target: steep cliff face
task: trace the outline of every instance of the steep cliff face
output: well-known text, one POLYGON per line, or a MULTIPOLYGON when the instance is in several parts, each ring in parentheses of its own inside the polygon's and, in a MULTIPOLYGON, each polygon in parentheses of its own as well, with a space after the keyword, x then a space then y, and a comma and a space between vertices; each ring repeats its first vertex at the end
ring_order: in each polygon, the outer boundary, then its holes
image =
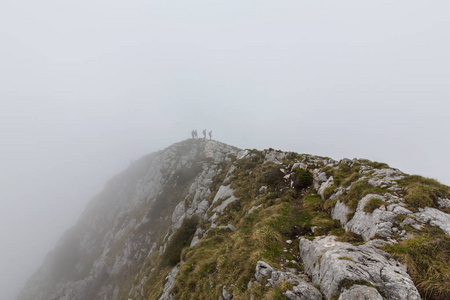
POLYGON ((162 151, 145 156, 108 182, 103 192, 92 200, 76 225, 63 236, 55 250, 50 253, 37 273, 33 275, 20 295, 18 300, 63 299, 69 300, 106 299, 377 299, 446 299, 450 297, 449 277, 450 189, 433 180, 405 174, 386 165, 358 159, 335 161, 328 158, 271 150, 243 150, 215 141, 191 139, 173 145, 162 151))

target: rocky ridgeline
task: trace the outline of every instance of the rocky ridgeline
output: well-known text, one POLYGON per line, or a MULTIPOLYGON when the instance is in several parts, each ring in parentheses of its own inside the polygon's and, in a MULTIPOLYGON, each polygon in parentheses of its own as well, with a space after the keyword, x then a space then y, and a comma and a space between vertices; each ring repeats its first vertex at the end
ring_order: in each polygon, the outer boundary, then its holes
POLYGON ((386 246, 394 245, 414 237, 413 230, 420 232, 432 226, 450 235, 450 200, 444 195, 436 195, 433 206, 412 207, 407 188, 402 182, 409 176, 386 165, 358 159, 337 161, 328 158, 271 150, 241 150, 219 142, 194 139, 172 145, 166 149, 142 158, 109 182, 102 193, 89 204, 76 226, 65 234, 55 250, 49 254, 41 268, 29 281, 18 300, 77 299, 191 299, 189 295, 205 299, 268 299, 278 293, 286 299, 422 299, 408 271, 408 267, 385 251, 386 246), (294 233, 280 233, 278 225, 269 228, 264 219, 298 206, 300 214, 308 209, 301 206, 308 193, 318 195, 314 210, 321 210, 322 223, 309 222, 309 227, 285 223, 282 227, 296 228, 294 233), (232 258, 234 254, 243 258, 239 271, 228 271, 225 257, 232 258), (327 224, 332 224, 337 231, 361 237, 357 242, 344 242, 340 236, 333 235, 327 224), (276 241, 269 245, 286 243, 282 249, 269 252, 268 246, 260 246, 270 240, 276 241), (190 232, 188 243, 177 247, 181 232, 190 232), (163 262, 174 250, 178 259, 171 265, 163 262), (311 175, 309 186, 304 188, 300 174, 311 175), (245 273, 245 264, 253 264, 250 278, 238 273, 245 273), (238 241, 245 234, 252 247, 238 241), (195 220, 195 228, 186 229, 189 220, 195 220), (255 224, 250 232, 245 222, 255 224), (251 244, 251 237, 261 242, 251 244), (279 239, 292 234, 292 239, 279 239))

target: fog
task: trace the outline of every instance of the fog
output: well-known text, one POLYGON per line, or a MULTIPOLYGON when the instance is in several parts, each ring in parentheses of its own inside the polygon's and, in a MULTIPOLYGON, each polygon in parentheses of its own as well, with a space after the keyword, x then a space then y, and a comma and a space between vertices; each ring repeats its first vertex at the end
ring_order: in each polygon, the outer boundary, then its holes
POLYGON ((450 126, 450 25, 448 1, 300 1, 153 1, 133 0, 23 1, 1 0, 0 9, 0 299, 12 299, 53 247, 63 232, 75 223, 87 202, 101 190, 106 180, 128 166, 130 161, 189 137, 192 129, 213 131, 213 138, 241 148, 272 148, 328 156, 336 159, 357 157, 385 162, 408 173, 420 174, 450 185, 450 142, 447 131, 450 126))

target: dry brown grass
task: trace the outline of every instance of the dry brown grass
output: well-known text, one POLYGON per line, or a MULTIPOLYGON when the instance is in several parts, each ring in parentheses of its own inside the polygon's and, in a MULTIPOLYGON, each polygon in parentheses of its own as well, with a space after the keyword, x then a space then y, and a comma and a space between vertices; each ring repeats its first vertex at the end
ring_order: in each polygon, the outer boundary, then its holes
POLYGON ((430 300, 446 300, 450 299, 450 237, 442 233, 436 229, 430 229, 427 234, 406 240, 397 245, 387 246, 385 249, 408 266, 408 272, 411 276, 423 299, 430 300))

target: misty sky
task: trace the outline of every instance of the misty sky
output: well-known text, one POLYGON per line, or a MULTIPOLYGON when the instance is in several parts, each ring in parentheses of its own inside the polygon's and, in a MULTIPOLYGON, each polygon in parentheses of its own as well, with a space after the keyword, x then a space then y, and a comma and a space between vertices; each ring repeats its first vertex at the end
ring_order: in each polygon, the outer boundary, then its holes
POLYGON ((359 157, 385 162, 405 172, 425 175, 450 185, 450 142, 447 131, 450 127, 450 3, 446 1, 391 0, 363 1, 235 1, 67 0, 1 0, 0 8, 0 299, 12 299, 27 278, 36 270, 62 233, 76 222, 85 204, 101 190, 106 180, 129 165, 130 161, 189 137, 192 128, 213 130, 213 138, 241 148, 271 148, 328 156, 335 159, 359 157))

